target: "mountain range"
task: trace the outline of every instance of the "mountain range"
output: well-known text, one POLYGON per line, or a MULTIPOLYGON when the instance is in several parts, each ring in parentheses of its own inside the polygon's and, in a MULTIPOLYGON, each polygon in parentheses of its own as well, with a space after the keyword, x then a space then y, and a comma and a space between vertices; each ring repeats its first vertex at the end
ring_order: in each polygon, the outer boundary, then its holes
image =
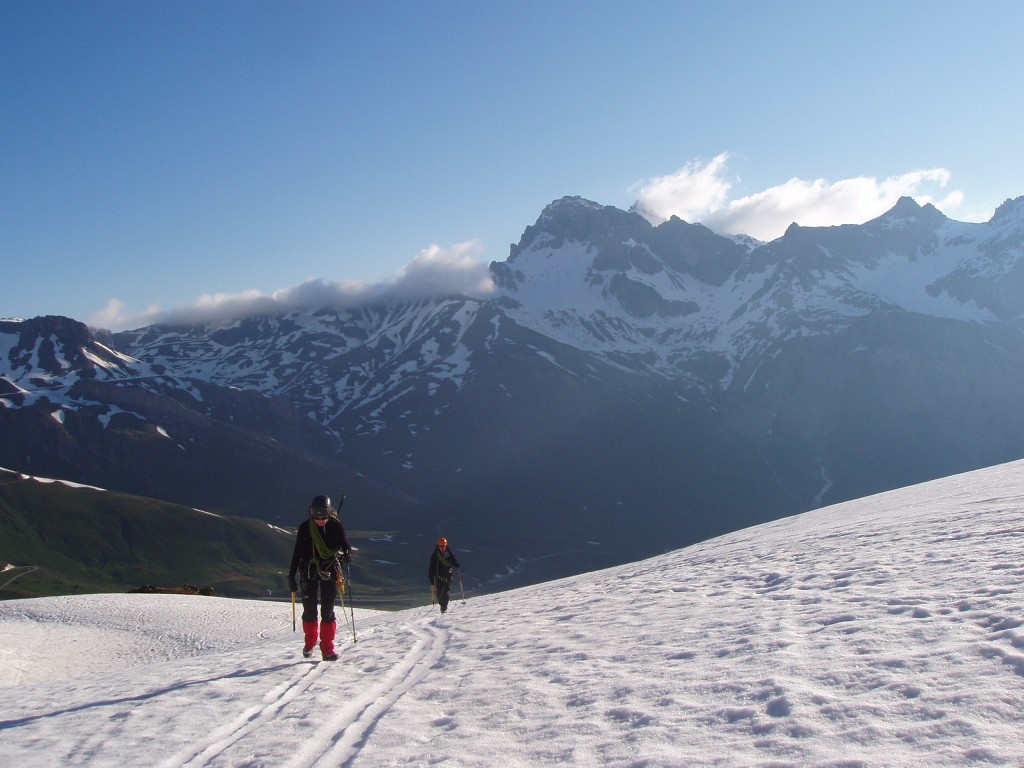
POLYGON ((905 197, 881 217, 863 224, 818 228, 794 226, 772 243, 721 235, 674 217, 656 227, 638 214, 569 196, 549 204, 503 261, 489 265, 495 290, 484 296, 445 296, 356 307, 329 307, 183 325, 155 325, 115 334, 60 316, 0 322, 0 466, 285 525, 298 523, 312 494, 346 495, 344 518, 350 527, 390 532, 421 546, 383 566, 421 581, 431 538, 443 533, 469 555, 471 581, 482 589, 511 586, 625 562, 797 512, 1024 457, 1024 197, 1005 202, 987 223, 961 223, 905 197))

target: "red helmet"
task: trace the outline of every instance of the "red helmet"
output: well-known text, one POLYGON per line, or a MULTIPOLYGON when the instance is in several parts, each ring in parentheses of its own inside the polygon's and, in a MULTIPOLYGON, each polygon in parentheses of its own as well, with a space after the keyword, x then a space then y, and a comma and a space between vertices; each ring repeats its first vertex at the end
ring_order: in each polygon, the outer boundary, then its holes
POLYGON ((448 543, 446 537, 440 537, 437 542, 437 546, 441 549, 446 548, 448 543))

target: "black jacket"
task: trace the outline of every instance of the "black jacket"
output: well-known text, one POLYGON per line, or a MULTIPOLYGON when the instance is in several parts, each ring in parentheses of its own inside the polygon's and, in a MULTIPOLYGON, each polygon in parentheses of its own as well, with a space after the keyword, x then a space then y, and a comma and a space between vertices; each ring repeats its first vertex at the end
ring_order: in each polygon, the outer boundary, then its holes
POLYGON ((429 580, 432 585, 437 581, 446 582, 450 580, 454 568, 460 568, 459 562, 450 546, 443 555, 436 546, 430 558, 429 575, 429 580))
MULTIPOLYGON (((314 546, 310 525, 317 525, 310 519, 302 523, 299 527, 289 572, 289 580, 294 581, 297 572, 303 573, 307 578, 311 578, 319 571, 330 575, 330 581, 337 577, 337 558, 333 555, 322 559, 318 557, 314 546)), ((326 545, 333 552, 339 554, 350 553, 350 549, 342 523, 336 517, 329 517, 321 532, 326 545)))

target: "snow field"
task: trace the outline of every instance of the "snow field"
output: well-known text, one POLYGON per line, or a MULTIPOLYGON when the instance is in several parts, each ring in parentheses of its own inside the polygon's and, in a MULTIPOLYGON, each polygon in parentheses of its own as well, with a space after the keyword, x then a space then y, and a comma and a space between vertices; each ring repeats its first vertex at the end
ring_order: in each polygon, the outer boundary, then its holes
POLYGON ((1018 462, 863 499, 753 528, 635 564, 453 604, 444 617, 428 606, 395 613, 356 611, 357 644, 344 622, 339 625, 339 663, 302 661, 289 604, 174 595, 99 595, 0 602, 0 765, 37 766, 348 766, 647 766, 959 766, 1024 764, 1024 609, 1021 602, 1024 464, 1018 462))

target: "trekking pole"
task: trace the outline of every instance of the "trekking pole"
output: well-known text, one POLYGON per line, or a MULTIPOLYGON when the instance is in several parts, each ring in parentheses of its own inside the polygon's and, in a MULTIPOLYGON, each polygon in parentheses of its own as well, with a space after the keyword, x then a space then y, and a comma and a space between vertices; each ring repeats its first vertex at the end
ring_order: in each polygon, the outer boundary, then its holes
POLYGON ((293 590, 291 593, 292 619, 293 617, 293 632, 297 631, 296 630, 296 594, 293 590))
POLYGON ((431 585, 431 589, 430 587, 431 595, 431 606, 432 608, 435 604, 436 599, 435 590, 435 586, 432 582, 431 585))
POLYGON ((461 569, 457 569, 459 577, 459 582, 461 597, 462 602, 465 602, 465 597, 461 574, 461 569))
POLYGON ((348 614, 345 610, 345 605, 344 596, 347 588, 345 579, 343 575, 343 566, 340 561, 336 561, 338 567, 335 582, 337 589, 337 593, 341 602, 342 614, 347 626, 351 627, 348 614))
MULTIPOLYGON (((350 626, 352 631, 353 643, 357 643, 354 618, 354 607, 351 586, 350 566, 346 561, 343 566, 349 601, 349 609, 351 613, 351 621, 350 626)), ((344 614, 344 601, 343 599, 342 607, 342 611, 344 614)))
POLYGON ((348 613, 345 611, 344 596, 342 593, 341 598, 341 603, 342 613, 347 626, 349 626, 350 630, 353 634, 353 641, 355 637, 354 630, 350 621, 348 613))

